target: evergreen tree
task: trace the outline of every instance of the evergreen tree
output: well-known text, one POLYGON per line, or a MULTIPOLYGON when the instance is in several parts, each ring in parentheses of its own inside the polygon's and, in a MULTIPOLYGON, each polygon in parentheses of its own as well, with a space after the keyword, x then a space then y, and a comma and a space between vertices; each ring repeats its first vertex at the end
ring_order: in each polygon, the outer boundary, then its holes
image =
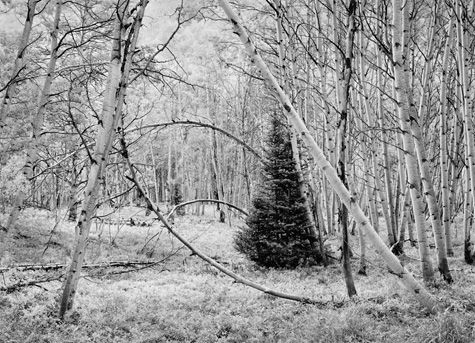
POLYGON ((299 265, 313 263, 320 259, 318 254, 311 249, 309 230, 310 224, 307 218, 303 195, 300 190, 299 178, 292 153, 289 130, 278 118, 273 118, 268 136, 265 157, 266 162, 263 168, 262 179, 253 200, 253 207, 246 221, 247 227, 243 227, 237 234, 234 241, 236 249, 258 265, 266 267, 289 268, 294 268, 299 265))

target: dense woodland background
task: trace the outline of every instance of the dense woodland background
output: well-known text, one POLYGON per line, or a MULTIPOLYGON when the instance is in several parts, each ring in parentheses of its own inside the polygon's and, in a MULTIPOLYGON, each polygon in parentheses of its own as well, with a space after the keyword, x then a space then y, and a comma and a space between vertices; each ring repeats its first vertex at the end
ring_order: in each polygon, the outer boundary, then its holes
POLYGON ((188 1, 21 0, 0 2, 0 269, 2 273, 0 304, 6 329, 0 342, 31 341, 62 341, 75 330, 79 334, 69 341, 206 342, 242 342, 352 341, 472 342, 474 337, 473 275, 474 247, 471 235, 475 202, 475 146, 473 132, 473 74, 475 39, 475 1, 453 0, 442 3, 424 0, 324 1, 188 1), (296 259, 292 270, 268 269, 236 252, 236 234, 255 224, 256 200, 271 172, 273 123, 277 119, 286 128, 276 135, 288 136, 296 178, 311 249, 318 252, 318 260, 296 259), (189 256, 179 241, 212 266, 189 256), (214 267, 235 279, 233 286, 214 267))

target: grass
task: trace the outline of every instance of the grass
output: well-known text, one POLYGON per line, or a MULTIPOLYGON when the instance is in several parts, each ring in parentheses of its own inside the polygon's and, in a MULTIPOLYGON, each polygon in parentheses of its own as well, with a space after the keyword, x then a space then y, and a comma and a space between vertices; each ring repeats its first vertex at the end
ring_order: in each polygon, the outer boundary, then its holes
MULTIPOLYGON (((178 231, 202 250, 243 276, 272 288, 320 300, 327 304, 318 306, 302 304, 272 297, 236 283, 192 255, 156 223, 151 227, 122 226, 117 224, 93 225, 86 261, 92 263, 116 260, 165 260, 151 268, 115 275, 107 273, 127 270, 123 268, 88 270, 80 283, 74 309, 63 322, 57 319, 58 301, 61 291, 61 281, 54 281, 8 293, 0 293, 0 342, 111 342, 144 343, 179 342, 439 342, 474 342, 475 335, 474 273, 463 261, 462 247, 457 240, 457 255, 449 261, 455 281, 449 286, 438 280, 429 290, 444 304, 445 310, 435 315, 428 315, 387 270, 378 256, 369 251, 368 276, 354 275, 358 296, 348 300, 339 264, 322 267, 301 268, 290 271, 258 269, 247 261, 232 248, 232 236, 241 222, 233 220, 232 225, 217 223, 210 206, 205 217, 187 215, 174 221, 178 231), (154 239, 143 249, 144 245, 155 234, 159 240, 154 239)), ((55 226, 57 219, 50 212, 26 211, 13 238, 7 263, 66 263, 73 243, 74 225, 63 221, 55 226)), ((53 273, 11 270, 2 274, 1 284, 10 285, 17 282, 45 277, 53 273)), ((141 221, 152 221, 137 209, 123 209, 115 218, 133 216, 141 221)), ((407 257, 404 264, 416 274, 420 273, 417 261, 407 257)), ((406 246, 407 255, 417 257, 417 249, 406 246)), ((354 258, 353 270, 357 270, 358 259, 354 258)))

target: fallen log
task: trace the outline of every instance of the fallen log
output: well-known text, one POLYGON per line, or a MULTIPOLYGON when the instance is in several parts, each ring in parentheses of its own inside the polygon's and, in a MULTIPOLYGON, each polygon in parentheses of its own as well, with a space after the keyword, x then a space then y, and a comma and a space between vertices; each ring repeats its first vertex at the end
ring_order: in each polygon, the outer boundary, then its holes
MULTIPOLYGON (((36 271, 40 270, 44 271, 57 270, 65 268, 69 265, 65 264, 46 264, 42 265, 34 264, 19 264, 0 268, 0 272, 4 272, 12 270, 21 271, 36 271)), ((147 261, 118 261, 104 262, 92 264, 86 264, 82 267, 86 269, 99 268, 122 267, 127 267, 139 265, 150 265, 162 262, 162 261, 149 260, 147 261)))

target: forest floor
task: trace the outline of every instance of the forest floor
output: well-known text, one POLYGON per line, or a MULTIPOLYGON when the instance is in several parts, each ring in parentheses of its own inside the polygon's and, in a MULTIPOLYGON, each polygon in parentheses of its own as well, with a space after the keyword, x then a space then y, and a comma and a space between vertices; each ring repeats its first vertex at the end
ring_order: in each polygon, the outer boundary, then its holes
MULTIPOLYGON (((157 261, 153 265, 89 268, 84 270, 72 312, 62 321, 57 318, 63 268, 47 271, 5 267, 21 264, 64 264, 68 262, 74 235, 74 223, 69 223, 57 213, 26 209, 10 240, 5 262, 1 267, 0 288, 0 343, 15 342, 55 343, 90 342, 106 343, 217 342, 468 342, 475 342, 475 269, 464 263, 460 231, 455 241, 456 256, 449 261, 455 281, 450 285, 445 284, 436 273, 437 281, 428 288, 446 309, 436 314, 427 313, 388 270, 384 263, 369 247, 367 276, 357 275, 358 259, 358 239, 353 237, 352 245, 354 250, 353 269, 358 296, 348 299, 338 259, 327 267, 307 267, 289 271, 256 268, 233 249, 233 235, 243 222, 233 218, 230 223, 218 223, 210 206, 204 216, 186 215, 175 219, 175 228, 197 247, 237 273, 268 287, 318 300, 322 305, 309 305, 273 297, 234 282, 189 252, 156 222, 151 226, 130 226, 119 223, 118 218, 134 218, 135 222, 151 223, 153 216, 145 216, 144 210, 130 207, 112 215, 114 222, 93 224, 86 259, 87 264, 98 264, 113 261, 157 261), (18 283, 44 280, 34 286, 14 288, 18 283)), ((420 279, 417 248, 406 245, 403 259, 406 266, 420 279)), ((337 255, 338 238, 327 240, 337 255)))

